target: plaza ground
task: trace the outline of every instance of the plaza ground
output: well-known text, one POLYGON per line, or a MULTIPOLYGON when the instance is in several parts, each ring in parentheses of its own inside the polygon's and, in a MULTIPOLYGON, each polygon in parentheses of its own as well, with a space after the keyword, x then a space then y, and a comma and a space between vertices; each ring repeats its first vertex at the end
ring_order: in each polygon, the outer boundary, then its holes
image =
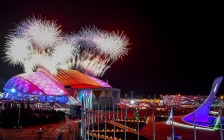
MULTIPOLYGON (((13 128, 7 129, 0 128, 0 138, 4 140, 16 140, 14 139, 21 140, 37 140, 38 138, 38 133, 40 128, 42 128, 43 132, 41 136, 41 140, 57 140, 58 134, 59 131, 61 126, 61 122, 57 123, 50 124, 35 126, 31 126, 23 128, 22 130, 13 128)), ((74 135, 78 130, 78 123, 76 119, 68 119, 67 117, 66 121, 64 121, 62 126, 63 134, 62 140, 75 140, 74 135)), ((156 122, 155 124, 156 136, 156 140, 166 140, 167 136, 171 136, 171 125, 166 125, 164 120, 161 122, 156 122)), ((220 140, 220 131, 197 130, 197 140, 220 140)), ((182 140, 190 140, 194 139, 194 132, 192 128, 186 128, 178 126, 174 126, 175 134, 179 134, 182 138, 182 140)), ((152 122, 149 121, 140 131, 140 135, 145 137, 151 140, 153 139, 153 133, 152 122)), ((180 121, 181 116, 175 118, 175 120, 180 121)))

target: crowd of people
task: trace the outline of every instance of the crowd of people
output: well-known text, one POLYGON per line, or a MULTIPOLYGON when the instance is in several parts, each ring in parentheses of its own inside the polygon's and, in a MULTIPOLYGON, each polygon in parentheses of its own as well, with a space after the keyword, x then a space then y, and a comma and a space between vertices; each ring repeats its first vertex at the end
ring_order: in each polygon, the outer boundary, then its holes
POLYGON ((36 125, 48 123, 58 122, 65 118, 65 112, 61 111, 57 111, 53 109, 48 109, 29 107, 32 106, 28 103, 26 103, 20 102, 22 103, 14 102, 7 102, 3 104, 1 102, 0 107, 0 123, 1 127, 6 127, 11 128, 17 126, 15 127, 23 126, 36 125))

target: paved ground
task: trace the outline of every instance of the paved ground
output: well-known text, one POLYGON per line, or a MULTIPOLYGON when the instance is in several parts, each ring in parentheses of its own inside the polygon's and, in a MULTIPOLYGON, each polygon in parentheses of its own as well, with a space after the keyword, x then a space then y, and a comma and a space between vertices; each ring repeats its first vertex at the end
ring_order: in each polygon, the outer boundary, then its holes
MULTIPOLYGON (((63 135, 62 140, 75 140, 74 137, 74 131, 77 132, 78 130, 78 125, 77 120, 65 119, 67 120, 63 122, 63 125, 60 124, 62 123, 58 123, 43 125, 28 127, 23 128, 22 130, 16 129, 4 129, 0 128, 0 139, 7 140, 38 140, 38 132, 41 127, 43 131, 43 133, 41 136, 41 140, 57 140, 58 132, 61 127, 63 131, 63 135)), ((164 121, 162 122, 157 122, 155 123, 156 135, 156 140, 166 140, 166 136, 171 136, 171 125, 166 125, 164 121)), ((220 131, 197 130, 197 140, 220 140, 220 131)), ((178 134, 182 136, 182 140, 193 140, 194 138, 194 132, 192 128, 186 128, 178 126, 175 126, 174 129, 175 130, 175 134, 178 134)), ((151 140, 153 139, 153 135, 152 122, 149 121, 149 122, 146 126, 141 129, 140 134, 146 137, 151 140)), ((180 117, 175 117, 174 120, 180 121, 180 117)))
MULTIPOLYGON (((165 121, 161 122, 156 122, 155 124, 156 136, 156 140, 166 140, 167 138, 167 136, 171 136, 172 132, 172 127, 171 125, 167 125, 166 126, 165 121)), ((216 131, 200 130, 198 130, 197 128, 196 133, 197 140, 221 140, 220 135, 220 131, 216 131)), ((174 125, 174 130, 175 134, 177 134, 181 135, 182 139, 183 140, 194 140, 194 132, 193 128, 186 128, 174 125)), ((146 126, 141 129, 140 134, 145 136, 146 137, 151 140, 153 139, 153 131, 152 122, 149 122, 146 126)), ((183 116, 177 116, 179 117, 174 117, 174 122, 175 120, 178 122, 185 123, 180 121, 183 116)))
POLYGON ((0 128, 0 139, 7 140, 35 140, 39 139, 44 140, 57 140, 60 128, 62 128, 63 133, 62 140, 73 140, 74 138, 74 132, 77 131, 78 131, 78 125, 77 120, 75 120, 65 119, 67 120, 62 123, 58 123, 43 125, 26 127, 22 129, 16 129, 12 128, 10 129, 6 129, 0 128), (38 133, 41 127, 43 133, 40 138, 37 137, 40 136, 38 133))

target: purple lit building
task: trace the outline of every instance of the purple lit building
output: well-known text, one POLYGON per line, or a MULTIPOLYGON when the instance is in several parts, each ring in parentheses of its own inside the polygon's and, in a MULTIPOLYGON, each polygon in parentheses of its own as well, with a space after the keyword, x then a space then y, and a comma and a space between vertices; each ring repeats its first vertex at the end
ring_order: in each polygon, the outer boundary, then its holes
POLYGON ((28 100, 30 101, 35 100, 38 102, 53 102, 70 104, 81 105, 83 100, 81 98, 87 99, 91 102, 91 106, 95 103, 101 102, 108 103, 114 101, 115 103, 119 103, 120 97, 120 90, 112 87, 107 83, 99 79, 84 74, 76 70, 66 70, 58 69, 57 75, 52 75, 44 69, 39 69, 38 71, 30 73, 24 73, 13 77, 7 81, 4 87, 4 93, 2 96, 3 99, 16 100, 28 100))

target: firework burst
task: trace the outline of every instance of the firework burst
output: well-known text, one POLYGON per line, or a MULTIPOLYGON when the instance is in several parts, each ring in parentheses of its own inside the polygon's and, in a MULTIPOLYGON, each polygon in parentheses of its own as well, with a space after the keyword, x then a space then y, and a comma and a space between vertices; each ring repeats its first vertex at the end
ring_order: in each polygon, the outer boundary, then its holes
POLYGON ((4 60, 8 62, 12 65, 22 65, 27 73, 28 72, 34 71, 38 68, 42 67, 46 69, 52 73, 52 74, 56 74, 57 68, 70 69, 77 69, 88 74, 96 76, 102 76, 107 69, 110 68, 111 64, 117 60, 128 54, 129 39, 122 33, 109 32, 101 30, 95 27, 88 27, 84 28, 76 34, 68 35, 63 35, 63 34, 59 26, 54 21, 44 20, 40 18, 34 18, 29 18, 21 22, 7 37, 5 52, 4 60))
POLYGON ((116 60, 123 57, 125 54, 126 56, 128 52, 128 48, 125 46, 129 45, 129 39, 123 33, 119 34, 119 32, 117 33, 114 32, 110 33, 103 31, 104 32, 100 32, 96 37, 95 35, 93 39, 96 44, 97 48, 99 49, 101 53, 105 55, 105 57, 108 57, 113 60, 116 60))
POLYGON ((21 65, 23 64, 25 60, 30 59, 28 58, 32 51, 31 44, 28 39, 23 37, 24 38, 16 37, 15 37, 11 35, 10 34, 7 38, 8 40, 5 45, 7 47, 4 49, 6 56, 5 55, 4 59, 7 63, 8 61, 10 65, 21 65))
POLYGON ((21 36, 25 36, 30 39, 30 40, 34 45, 37 49, 43 50, 50 47, 54 47, 56 43, 62 40, 62 32, 60 28, 61 27, 57 25, 55 21, 43 20, 39 18, 35 18, 35 17, 33 18, 29 18, 20 23, 17 27, 16 32, 15 34, 21 36))
POLYGON ((64 69, 66 64, 68 69, 70 64, 70 60, 73 60, 73 57, 75 62, 75 57, 76 59, 79 55, 79 46, 75 45, 72 41, 67 39, 68 40, 65 40, 56 45, 52 54, 52 62, 53 60, 55 64, 58 65, 58 68, 62 68, 63 67, 64 69))

